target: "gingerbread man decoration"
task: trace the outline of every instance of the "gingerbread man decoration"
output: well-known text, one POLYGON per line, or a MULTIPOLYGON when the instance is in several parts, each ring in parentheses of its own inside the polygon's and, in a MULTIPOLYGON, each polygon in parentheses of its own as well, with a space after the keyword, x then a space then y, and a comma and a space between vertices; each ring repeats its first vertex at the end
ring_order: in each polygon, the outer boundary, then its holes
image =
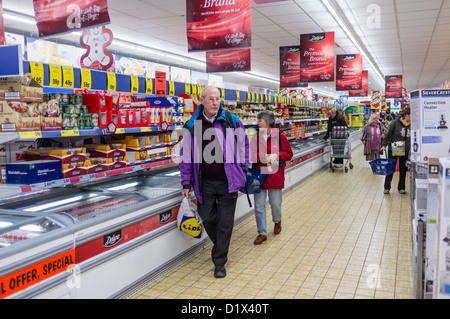
POLYGON ((113 63, 114 59, 111 53, 107 51, 107 47, 112 43, 113 37, 111 30, 107 29, 105 26, 101 26, 85 30, 80 38, 80 43, 83 47, 87 49, 87 52, 81 56, 80 63, 81 67, 91 69, 107 71, 113 63))

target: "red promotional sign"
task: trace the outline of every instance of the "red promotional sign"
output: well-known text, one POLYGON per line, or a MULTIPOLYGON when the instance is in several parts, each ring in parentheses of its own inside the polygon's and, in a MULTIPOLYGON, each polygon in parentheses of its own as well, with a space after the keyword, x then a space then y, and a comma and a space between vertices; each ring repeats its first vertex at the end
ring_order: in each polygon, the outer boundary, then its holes
POLYGON ((302 34, 300 37, 300 52, 301 56, 300 63, 300 80, 306 82, 323 82, 334 81, 335 55, 334 57, 335 49, 334 32, 328 32, 324 33, 302 34))
POLYGON ((209 52, 206 53, 206 72, 222 72, 245 71, 251 71, 251 49, 239 49, 237 50, 228 50, 209 52))
POLYGON ((110 23, 107 4, 107 0, 92 0, 88 1, 82 0, 33 0, 36 22, 39 32, 39 37, 45 37, 63 33, 70 32, 105 24, 110 23))
POLYGON ((285 0, 254 0, 256 4, 261 4, 273 2, 287 1, 285 0))
POLYGON ((371 94, 371 109, 376 109, 381 110, 382 104, 382 91, 372 91, 371 94))
POLYGON ((364 97, 368 95, 368 72, 367 70, 363 70, 362 73, 362 90, 350 90, 349 93, 349 97, 364 97))
POLYGON ((107 71, 114 62, 114 58, 112 54, 107 51, 107 47, 111 44, 113 39, 113 35, 111 31, 104 26, 99 27, 95 27, 84 31, 80 39, 80 43, 82 47, 86 48, 86 53, 81 56, 80 63, 81 67, 84 68, 107 71))
POLYGON ((390 76, 385 76, 385 97, 388 98, 401 98, 402 96, 403 83, 402 80, 402 75, 392 75, 390 76))
POLYGON ((343 55, 337 55, 336 70, 336 90, 346 91, 351 90, 362 90, 362 71, 363 59, 361 54, 345 54, 343 55))
POLYGON ((186 0, 187 40, 188 38, 188 51, 206 51, 230 49, 251 48, 251 0, 186 0))
POLYGON ((0 45, 4 45, 5 43, 5 39, 4 26, 3 17, 2 0, 0 0, 0 45))
POLYGON ((164 72, 159 71, 155 71, 155 96, 158 97, 166 97, 166 73, 164 72))
POLYGON ((280 87, 307 87, 308 84, 300 81, 300 46, 286 46, 284 47, 280 47, 280 87))

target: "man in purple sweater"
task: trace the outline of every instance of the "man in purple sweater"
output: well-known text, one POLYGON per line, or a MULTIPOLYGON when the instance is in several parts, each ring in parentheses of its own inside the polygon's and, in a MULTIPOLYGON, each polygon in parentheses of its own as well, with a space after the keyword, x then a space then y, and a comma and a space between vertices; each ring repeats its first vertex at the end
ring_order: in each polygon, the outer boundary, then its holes
POLYGON ((226 276, 225 265, 227 258, 232 231, 234 224, 234 217, 238 192, 245 184, 247 171, 249 166, 249 142, 243 124, 235 115, 228 112, 220 105, 220 93, 218 89, 208 85, 201 92, 200 104, 189 121, 184 125, 185 131, 180 156, 180 163, 181 183, 183 187, 182 193, 183 197, 190 197, 190 191, 192 187, 198 202, 198 211, 206 231, 213 244, 211 255, 215 267, 214 276, 219 279, 226 276))

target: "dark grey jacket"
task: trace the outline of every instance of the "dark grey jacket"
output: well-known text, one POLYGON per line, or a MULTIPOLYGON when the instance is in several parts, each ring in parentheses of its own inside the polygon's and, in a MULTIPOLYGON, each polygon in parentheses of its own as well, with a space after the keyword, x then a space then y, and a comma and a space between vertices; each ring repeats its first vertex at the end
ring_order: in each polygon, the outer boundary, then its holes
POLYGON ((405 153, 409 155, 410 147, 410 126, 405 126, 402 121, 398 118, 396 119, 390 123, 389 127, 384 139, 383 138, 382 144, 385 148, 389 145, 390 148, 390 143, 393 142, 401 141, 405 141, 405 153))

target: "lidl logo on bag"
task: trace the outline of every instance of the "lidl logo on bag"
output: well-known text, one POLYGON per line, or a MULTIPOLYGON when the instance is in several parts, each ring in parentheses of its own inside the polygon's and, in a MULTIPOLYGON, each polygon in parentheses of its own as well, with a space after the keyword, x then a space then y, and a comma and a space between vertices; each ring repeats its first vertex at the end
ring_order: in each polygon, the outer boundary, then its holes
POLYGON ((200 238, 201 236, 202 231, 202 227, 201 225, 197 223, 197 221, 195 217, 183 217, 183 218, 180 225, 180 230, 190 235, 195 238, 200 238))

